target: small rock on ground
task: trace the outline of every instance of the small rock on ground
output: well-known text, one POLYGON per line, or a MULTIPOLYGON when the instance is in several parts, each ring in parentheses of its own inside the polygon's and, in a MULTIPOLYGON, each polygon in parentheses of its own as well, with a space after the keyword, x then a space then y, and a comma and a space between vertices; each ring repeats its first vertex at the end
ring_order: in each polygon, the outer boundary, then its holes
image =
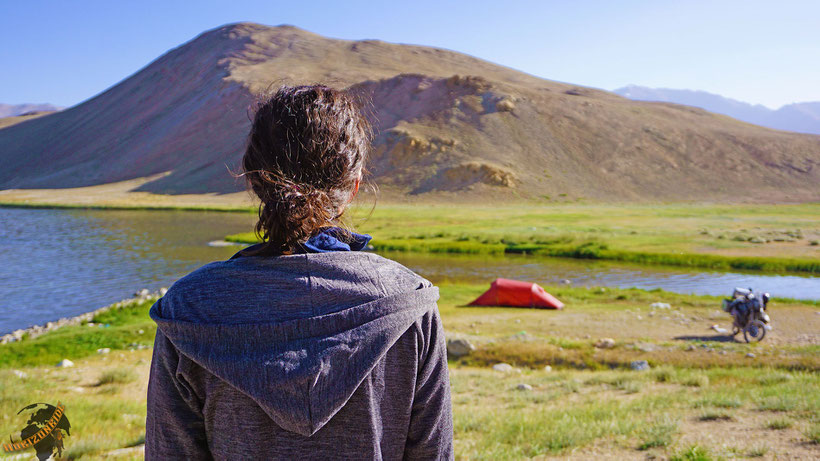
POLYGON ((447 341, 447 352, 449 357, 457 358, 468 355, 476 348, 467 340, 458 338, 460 339, 451 339, 447 341))
POLYGON ((516 389, 522 391, 532 391, 533 389, 531 385, 523 383, 516 385, 516 389))
POLYGON ((614 339, 610 338, 600 338, 594 345, 594 347, 603 349, 607 349, 611 348, 615 346, 615 342, 614 339))
POLYGON ((643 371, 648 370, 651 368, 646 360, 640 360, 638 361, 634 361, 630 363, 630 368, 635 371, 643 371))
POLYGON ((750 352, 746 354, 746 357, 751 358, 755 358, 755 354, 750 352))
POLYGON ((110 353, 111 349, 109 348, 99 348, 98 350, 97 348, 97 353, 100 354, 106 354, 110 353))
POLYGON ((58 367, 73 367, 74 365, 75 364, 71 361, 67 359, 64 359, 55 365, 58 367))
POLYGON ((552 367, 548 365, 544 367, 544 371, 546 372, 550 372, 552 371, 552 367))
POLYGON ((635 348, 643 352, 652 352, 658 349, 654 344, 648 343, 640 343, 635 346, 635 348))
POLYGON ((493 370, 501 372, 505 372, 505 373, 513 371, 513 367, 510 365, 506 363, 499 363, 492 366, 493 370))

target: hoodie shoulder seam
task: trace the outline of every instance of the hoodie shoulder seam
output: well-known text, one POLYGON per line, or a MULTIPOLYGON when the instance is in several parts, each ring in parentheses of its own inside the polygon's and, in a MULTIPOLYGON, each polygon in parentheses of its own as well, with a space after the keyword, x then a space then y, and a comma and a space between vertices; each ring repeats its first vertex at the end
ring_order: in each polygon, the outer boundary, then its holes
MULTIPOLYGON (((371 256, 370 260, 375 268, 378 260, 380 262, 385 262, 390 265, 392 269, 405 274, 413 278, 413 280, 419 283, 421 288, 428 288, 434 286, 430 281, 398 262, 374 253, 367 253, 371 256)), ((413 288, 419 288, 418 286, 413 288)))
MULTIPOLYGON (((316 306, 314 300, 313 280, 310 269, 310 259, 306 254, 301 257, 304 263, 304 270, 307 281, 308 289, 308 300, 310 307, 311 316, 316 316, 316 306)), ((313 403, 313 390, 317 381, 314 378, 314 382, 307 383, 307 388, 305 394, 307 413, 308 411, 308 431, 312 433, 314 430, 313 403)))
POLYGON ((310 311, 312 316, 316 316, 316 305, 314 301, 313 278, 310 269, 310 261, 307 256, 303 256, 305 276, 307 280, 308 298, 310 306, 310 311))
POLYGON ((376 262, 375 262, 374 258, 370 257, 367 259, 374 273, 376 280, 381 291, 383 296, 387 296, 388 292, 382 280, 381 272, 377 266, 376 262))

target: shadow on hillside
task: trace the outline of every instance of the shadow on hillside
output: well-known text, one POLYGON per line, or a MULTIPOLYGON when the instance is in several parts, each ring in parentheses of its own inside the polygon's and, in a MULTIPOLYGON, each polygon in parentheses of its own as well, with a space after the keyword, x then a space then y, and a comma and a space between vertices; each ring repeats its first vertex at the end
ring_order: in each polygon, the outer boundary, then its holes
POLYGON ((695 336, 694 335, 688 336, 678 336, 673 339, 678 340, 707 342, 705 341, 718 342, 735 342, 734 337, 730 335, 723 335, 719 334, 717 335, 701 335, 695 336))

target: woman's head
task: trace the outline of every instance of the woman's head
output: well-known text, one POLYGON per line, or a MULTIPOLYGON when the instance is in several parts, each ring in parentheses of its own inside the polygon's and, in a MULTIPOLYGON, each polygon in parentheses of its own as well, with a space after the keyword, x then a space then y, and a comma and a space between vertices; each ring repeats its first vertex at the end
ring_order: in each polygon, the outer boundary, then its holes
POLYGON ((256 230, 265 243, 260 253, 289 252, 320 229, 334 224, 358 190, 371 137, 370 126, 358 109, 353 99, 343 92, 320 85, 281 88, 259 104, 254 117, 242 163, 243 173, 251 189, 261 200, 256 230))

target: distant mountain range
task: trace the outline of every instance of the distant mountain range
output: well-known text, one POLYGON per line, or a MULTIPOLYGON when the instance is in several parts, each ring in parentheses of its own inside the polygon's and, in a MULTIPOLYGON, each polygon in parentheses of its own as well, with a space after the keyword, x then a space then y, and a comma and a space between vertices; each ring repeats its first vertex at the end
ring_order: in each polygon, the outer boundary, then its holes
POLYGON ((238 171, 250 124, 249 111, 260 92, 273 85, 323 82, 345 89, 363 101, 377 133, 367 168, 383 192, 448 200, 462 197, 513 202, 520 199, 632 201, 689 200, 730 201, 820 201, 820 136, 772 130, 684 105, 630 100, 609 92, 543 79, 450 50, 369 40, 350 41, 327 38, 292 26, 273 27, 241 22, 213 29, 171 50, 115 86, 71 108, 0 129, 0 188, 71 188, 153 177, 135 190, 163 194, 233 193, 244 186, 227 171, 238 171))
POLYGON ((814 134, 820 134, 820 101, 789 104, 775 110, 770 109, 761 105, 755 105, 702 91, 656 88, 630 85, 614 90, 615 93, 633 100, 669 102, 697 107, 713 112, 723 114, 750 123, 775 129, 814 134))
POLYGON ((23 115, 32 112, 36 112, 57 111, 63 108, 50 104, 21 104, 13 105, 0 103, 0 118, 23 115))

